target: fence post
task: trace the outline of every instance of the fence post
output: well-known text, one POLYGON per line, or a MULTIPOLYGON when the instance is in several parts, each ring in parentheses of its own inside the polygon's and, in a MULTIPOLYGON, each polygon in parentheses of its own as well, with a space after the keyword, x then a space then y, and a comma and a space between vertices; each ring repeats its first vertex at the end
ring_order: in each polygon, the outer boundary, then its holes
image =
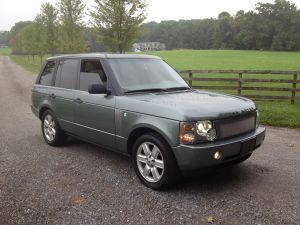
POLYGON ((238 90, 238 95, 241 96, 242 82, 242 73, 239 73, 238 83, 238 87, 237 92, 238 90))
POLYGON ((189 76, 188 83, 190 88, 192 88, 192 80, 193 76, 192 71, 189 71, 189 76))
POLYGON ((293 75, 292 93, 291 100, 291 104, 295 104, 296 89, 297 85, 297 75, 299 74, 295 73, 293 75))

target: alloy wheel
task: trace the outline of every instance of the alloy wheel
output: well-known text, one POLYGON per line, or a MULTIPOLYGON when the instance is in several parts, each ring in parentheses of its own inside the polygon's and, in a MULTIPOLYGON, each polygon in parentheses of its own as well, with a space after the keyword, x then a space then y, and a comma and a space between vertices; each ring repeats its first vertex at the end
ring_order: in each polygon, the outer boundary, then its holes
POLYGON ((162 177, 164 173, 164 169, 165 165, 164 160, 162 154, 160 150, 154 143, 150 142, 143 142, 139 147, 137 151, 136 158, 137 165, 140 173, 144 179, 145 179, 149 182, 154 183, 158 182, 162 177))
POLYGON ((43 125, 44 131, 45 136, 48 141, 51 142, 55 139, 56 132, 54 119, 53 118, 50 114, 49 114, 45 116, 43 125))

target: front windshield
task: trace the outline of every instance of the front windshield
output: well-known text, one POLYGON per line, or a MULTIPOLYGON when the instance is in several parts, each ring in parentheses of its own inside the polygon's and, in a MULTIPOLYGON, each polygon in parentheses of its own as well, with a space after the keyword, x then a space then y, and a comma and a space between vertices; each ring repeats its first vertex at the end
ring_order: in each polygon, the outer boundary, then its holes
POLYGON ((159 59, 149 59, 135 58, 131 59, 131 58, 122 59, 118 58, 119 59, 109 59, 108 61, 116 77, 122 88, 126 92, 151 89, 157 89, 180 88, 189 88, 185 81, 181 78, 179 74, 166 63, 159 59))

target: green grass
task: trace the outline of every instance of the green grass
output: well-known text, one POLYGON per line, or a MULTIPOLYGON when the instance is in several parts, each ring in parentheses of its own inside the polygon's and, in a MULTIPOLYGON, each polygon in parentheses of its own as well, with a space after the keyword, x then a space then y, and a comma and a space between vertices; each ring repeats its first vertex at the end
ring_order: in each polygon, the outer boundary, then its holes
POLYGON ((259 110, 260 115, 259 118, 259 123, 272 126, 283 127, 296 128, 300 128, 300 102, 299 102, 294 105, 291 104, 287 102, 274 102, 256 101, 256 104, 259 110))
POLYGON ((11 49, 9 48, 0 48, 0 55, 4 55, 7 56, 11 54, 11 49))
POLYGON ((259 69, 264 70, 268 69, 275 70, 300 70, 300 53, 296 52, 284 52, 262 51, 247 51, 225 50, 176 50, 172 51, 163 51, 147 52, 147 54, 156 55, 166 60, 170 64, 178 70, 199 69, 259 69))
MULTIPOLYGON (((283 52, 261 51, 246 51, 224 50, 176 50, 172 51, 162 51, 148 52, 145 54, 155 55, 159 56, 165 60, 177 70, 217 69, 254 70, 300 70, 300 52, 283 52)), ((256 101, 260 114, 260 121, 262 124, 282 127, 300 128, 300 103, 299 99, 293 106, 288 100, 283 101, 256 101)), ((24 56, 10 55, 11 59, 16 63, 28 70, 37 73, 40 69, 40 59, 36 56, 34 61, 31 57, 24 56)), ((291 96, 289 92, 259 91, 243 91, 242 94, 254 94, 291 96)), ((194 80, 193 85, 198 85, 233 86, 237 86, 236 82, 195 82, 194 80)), ((291 84, 273 83, 248 83, 242 85, 249 86, 286 87, 291 87, 291 84)), ((279 75, 244 75, 244 78, 266 78, 291 79, 291 76, 279 75)), ((237 74, 212 74, 206 75, 194 74, 198 77, 237 77, 237 74)), ((236 91, 226 91, 214 90, 217 91, 236 95, 236 91)), ((3 53, 0 48, 0 54, 10 54, 9 50, 3 53)), ((300 96, 299 92, 296 96, 300 96)), ((297 87, 300 88, 300 83, 297 87)))
POLYGON ((34 58, 31 56, 14 55, 10 55, 11 60, 15 63, 21 66, 27 70, 36 74, 40 71, 41 65, 41 61, 39 57, 35 56, 34 58))

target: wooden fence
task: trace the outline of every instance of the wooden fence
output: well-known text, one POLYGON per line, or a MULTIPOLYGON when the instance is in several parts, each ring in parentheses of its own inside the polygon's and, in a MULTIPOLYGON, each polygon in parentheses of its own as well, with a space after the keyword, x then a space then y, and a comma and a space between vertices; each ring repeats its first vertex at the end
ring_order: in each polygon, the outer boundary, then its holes
POLYGON ((295 95, 300 92, 299 87, 297 90, 297 83, 300 83, 300 71, 283 71, 261 70, 187 70, 183 71, 178 71, 188 83, 190 87, 193 87, 194 89, 217 90, 233 90, 237 91, 237 95, 259 100, 290 100, 293 105, 296 100, 300 100, 300 96, 295 95), (262 92, 260 91, 283 92, 288 92, 291 94, 285 96, 281 95, 265 95, 259 94, 251 95, 242 93, 243 90, 252 90, 262 92), (290 84, 290 87, 278 87, 256 86, 242 86, 246 83, 273 83, 290 84), (198 85, 202 82, 220 82, 224 83, 228 82, 231 84, 236 82, 236 86, 204 85, 198 85), (242 74, 261 75, 270 75, 271 78, 266 78, 266 76, 263 78, 247 78, 242 74), (225 75, 223 78, 217 78, 212 76, 222 74, 227 75, 232 74, 236 74, 237 76, 233 78, 231 77, 227 79, 225 75), (274 79, 271 75, 284 75, 285 80, 282 78, 274 79), (209 75, 209 77, 203 77, 203 73, 209 75), (197 81, 196 85, 193 84, 193 81, 197 81), (290 79, 286 76, 290 76, 290 79))

